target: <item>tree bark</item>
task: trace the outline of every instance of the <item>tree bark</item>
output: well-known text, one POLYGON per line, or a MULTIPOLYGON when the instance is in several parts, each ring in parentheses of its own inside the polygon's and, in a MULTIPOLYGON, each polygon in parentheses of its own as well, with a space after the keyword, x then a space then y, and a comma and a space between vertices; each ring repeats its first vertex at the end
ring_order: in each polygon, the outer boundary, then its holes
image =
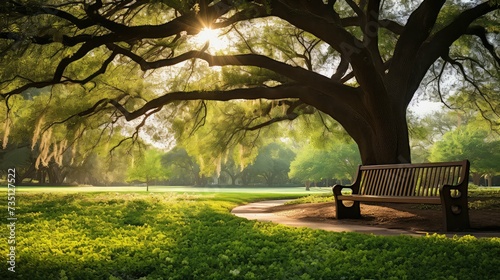
MULTIPOLYGON (((369 121, 372 126, 372 129, 367 131, 361 131, 355 135, 365 134, 365 137, 354 138, 359 148, 363 165, 364 164, 382 164, 405 163, 411 162, 409 139, 405 114, 394 114, 392 118, 384 119, 373 119, 369 121)), ((353 123, 349 126, 355 126, 349 129, 356 129, 356 124, 353 123)))

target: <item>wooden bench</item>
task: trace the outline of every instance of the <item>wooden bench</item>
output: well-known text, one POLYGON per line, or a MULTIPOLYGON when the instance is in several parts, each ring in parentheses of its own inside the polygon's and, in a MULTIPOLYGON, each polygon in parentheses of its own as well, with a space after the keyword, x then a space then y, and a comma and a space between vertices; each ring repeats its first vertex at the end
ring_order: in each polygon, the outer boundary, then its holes
POLYGON ((464 161, 416 164, 372 165, 359 166, 355 181, 351 186, 334 185, 333 190, 335 201, 337 219, 360 218, 360 202, 412 203, 417 204, 441 204, 444 221, 444 230, 449 231, 459 231, 469 228, 468 200, 467 202, 470 164, 468 160, 464 161), (350 188, 352 194, 348 194, 350 188), (350 201, 350 206, 346 202, 350 201))

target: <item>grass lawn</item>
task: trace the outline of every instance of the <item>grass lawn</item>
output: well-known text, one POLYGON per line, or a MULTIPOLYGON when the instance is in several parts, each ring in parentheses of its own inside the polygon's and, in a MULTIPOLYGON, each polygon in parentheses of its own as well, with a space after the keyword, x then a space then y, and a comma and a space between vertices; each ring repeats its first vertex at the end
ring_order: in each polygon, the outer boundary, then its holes
MULTIPOLYGON (((75 192, 58 188, 52 191, 19 188, 16 194, 15 273, 8 271, 8 227, 4 226, 0 249, 0 279, 251 279, 493 279, 500 274, 500 238, 477 239, 471 236, 450 239, 439 235, 417 238, 404 236, 392 237, 373 236, 354 233, 338 233, 302 228, 293 228, 267 223, 246 220, 230 215, 230 209, 240 204, 263 199, 291 198, 304 195, 298 192, 273 193, 264 189, 251 193, 236 193, 232 190, 194 190, 190 192, 169 192, 152 188, 152 192, 135 193, 130 189, 108 192, 75 192)), ((0 211, 7 213, 5 198, 0 211)))
MULTIPOLYGON (((223 187, 215 185, 213 186, 200 187, 184 186, 149 186, 149 192, 153 193, 162 192, 201 193, 254 193, 277 194, 299 194, 303 195, 319 193, 331 193, 331 188, 327 187, 323 188, 316 187, 312 187, 310 191, 306 191, 304 187, 252 187, 241 187, 237 186, 223 187)), ((75 187, 63 186, 54 187, 24 186, 20 186, 16 189, 23 192, 50 192, 69 193, 92 192, 130 192, 137 193, 146 191, 146 186, 79 186, 75 187)))

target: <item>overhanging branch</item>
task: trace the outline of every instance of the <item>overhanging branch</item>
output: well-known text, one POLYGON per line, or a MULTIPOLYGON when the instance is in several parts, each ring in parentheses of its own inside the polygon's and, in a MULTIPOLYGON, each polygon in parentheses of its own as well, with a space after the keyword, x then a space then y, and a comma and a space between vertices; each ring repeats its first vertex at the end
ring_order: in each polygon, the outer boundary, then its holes
MULTIPOLYGON (((468 76, 464 67, 461 63, 453 59, 448 55, 443 55, 442 58, 447 62, 454 66, 458 67, 459 70, 462 76, 466 82, 473 86, 473 87, 479 94, 482 98, 488 105, 489 106, 491 111, 494 112, 496 111, 494 107, 490 101, 488 100, 487 96, 481 89, 477 83, 472 78, 468 76)), ((478 108, 480 108, 479 105, 478 108)))
POLYGON ((500 58, 497 54, 494 47, 488 40, 486 36, 487 32, 485 28, 481 26, 472 26, 467 29, 467 30, 465 34, 477 36, 481 41, 483 45, 488 51, 490 54, 495 60, 499 67, 500 67, 500 58))
POLYGON ((298 113, 292 112, 294 113, 286 114, 286 115, 273 118, 267 121, 251 127, 245 128, 245 130, 252 131, 254 131, 265 127, 278 122, 285 121, 291 121, 297 118, 299 115, 298 113))
POLYGON ((32 81, 11 91, 4 93, 0 93, 1 97, 5 98, 8 109, 9 107, 8 102, 10 97, 14 95, 19 94, 31 88, 42 88, 53 85, 68 83, 81 84, 85 84, 89 82, 96 77, 100 75, 105 73, 106 69, 116 56, 118 53, 113 53, 104 61, 99 69, 92 73, 88 76, 84 78, 79 80, 73 79, 62 79, 63 74, 65 69, 70 63, 79 59, 84 56, 87 51, 93 47, 85 48, 82 47, 74 56, 64 59, 60 62, 54 76, 52 80, 43 81, 37 82, 32 81))
POLYGON ((41 6, 37 7, 33 5, 29 7, 20 4, 15 1, 7 0, 7 4, 11 4, 11 12, 20 13, 18 14, 29 16, 45 15, 49 15, 56 16, 62 19, 64 19, 70 22, 80 29, 84 29, 96 25, 95 22, 88 18, 82 19, 78 18, 71 14, 56 8, 48 6, 41 6))
POLYGON ((176 57, 149 62, 140 56, 130 51, 113 44, 107 44, 107 47, 114 52, 116 52, 128 57, 139 65, 143 71, 174 65, 192 59, 200 59, 204 60, 211 66, 253 66, 268 69, 275 72, 301 83, 305 84, 320 91, 326 95, 334 95, 348 93, 355 94, 355 90, 351 87, 331 80, 329 78, 303 68, 290 65, 259 54, 224 55, 216 56, 200 51, 189 51, 176 57))
MULTIPOLYGON (((449 47, 459 38, 465 34, 469 28, 470 24, 480 17, 488 13, 500 9, 500 4, 492 4, 490 0, 464 11, 459 15, 449 24, 434 34, 423 43, 416 54, 414 53, 410 57, 414 57, 418 64, 411 67, 412 74, 408 81, 408 89, 405 99, 409 101, 412 97, 414 92, 420 84, 420 82, 434 62, 442 56, 447 55, 449 47)), ((404 72, 404 66, 402 71, 392 73, 393 77, 397 79, 400 74, 399 72, 404 72)), ((390 72, 395 70, 393 67, 394 63, 393 61, 390 72)), ((408 61, 403 62, 408 64, 408 61)))
MULTIPOLYGON (((379 18, 378 23, 379 26, 388 30, 395 34, 399 35, 402 34, 403 30, 404 30, 404 26, 392 20, 386 19, 380 19, 379 18)), ((347 17, 341 19, 341 25, 344 27, 358 26, 360 27, 362 26, 362 22, 360 18, 358 17, 347 17)))
POLYGON ((415 59, 415 55, 423 43, 428 37, 434 26, 440 11, 446 0, 424 0, 416 10, 410 16, 404 29, 395 47, 393 58, 393 63, 391 64, 388 76, 389 84, 394 80, 401 79, 402 75, 409 77, 413 67, 408 67, 408 65, 412 65, 414 61, 409 61, 409 59, 415 59))
POLYGON ((116 100, 109 100, 108 102, 117 108, 124 116, 129 121, 135 119, 151 110, 158 108, 175 101, 204 100, 221 101, 225 101, 241 99, 249 100, 264 99, 268 99, 272 100, 290 98, 299 98, 307 92, 307 87, 298 85, 285 85, 283 86, 255 88, 237 89, 226 91, 204 91, 182 92, 172 92, 152 100, 143 105, 140 109, 130 112, 125 108, 116 100))
POLYGON ((278 105, 284 106, 288 106, 288 107, 284 115, 271 118, 269 120, 253 126, 247 127, 244 129, 250 131, 254 131, 270 125, 278 122, 287 121, 292 121, 301 115, 308 114, 312 114, 316 112, 312 107, 308 107, 308 105, 299 100, 293 101, 288 100, 280 101, 278 105))

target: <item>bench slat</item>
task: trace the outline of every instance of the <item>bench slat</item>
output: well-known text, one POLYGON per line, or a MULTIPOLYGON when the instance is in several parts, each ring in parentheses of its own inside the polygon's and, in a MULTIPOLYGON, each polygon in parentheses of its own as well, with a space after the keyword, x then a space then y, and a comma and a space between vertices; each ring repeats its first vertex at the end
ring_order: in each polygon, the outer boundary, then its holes
POLYGON ((368 169, 360 168, 361 176, 360 188, 358 194, 366 195, 387 196, 417 196, 422 197, 435 196, 439 196, 439 187, 447 184, 452 185, 457 185, 461 181, 460 177, 462 166, 421 166, 416 168, 412 168, 406 167, 374 169, 372 168, 368 169))
POLYGON ((404 196, 388 196, 366 195, 341 195, 337 197, 340 200, 347 200, 345 201, 353 200, 363 202, 379 202, 398 203, 421 204, 441 204, 440 197, 422 196, 424 197, 418 196, 410 196, 412 197, 404 196))
POLYGON ((401 194, 403 196, 409 196, 414 192, 415 186, 414 182, 415 174, 414 169, 407 169, 407 175, 406 188, 404 189, 403 190, 401 194))
POLYGON ((425 171, 425 177, 421 179, 424 183, 424 193, 423 191, 424 196, 430 196, 430 188, 432 187, 430 184, 433 169, 429 168, 426 168, 425 171))
POLYGON ((449 184, 453 185, 456 184, 456 177, 457 179, 459 175, 455 173, 460 170, 457 168, 449 168, 447 171, 448 178, 447 179, 449 184))
POLYGON ((396 176, 397 170, 395 169, 391 169, 386 172, 387 174, 385 178, 386 180, 386 184, 384 184, 384 192, 381 194, 385 196, 390 196, 395 186, 395 184, 394 180, 396 180, 396 176))
POLYGON ((432 196, 433 192, 433 188, 437 188, 439 186, 436 184, 434 184, 435 180, 435 176, 436 168, 428 168, 428 178, 426 186, 426 195, 428 196, 432 196))
POLYGON ((415 190, 415 182, 414 184, 415 176, 415 170, 413 169, 407 169, 409 174, 408 176, 406 188, 403 190, 402 195, 403 196, 411 196, 411 194, 413 194, 415 190))
POLYGON ((375 190, 374 192, 370 192, 374 195, 382 195, 384 192, 384 188, 386 188, 387 187, 386 182, 387 170, 378 170, 376 171, 377 175, 376 184, 371 188, 375 190))
POLYGON ((411 186, 409 186, 408 181, 409 169, 401 169, 401 177, 398 184, 400 186, 395 194, 395 195, 399 196, 403 196, 404 192, 404 190, 411 186))
POLYGON ((435 196, 439 195, 438 188, 442 185, 445 183, 444 176, 444 172, 446 168, 442 167, 438 167, 436 170, 435 175, 434 182, 433 184, 438 186, 439 187, 434 189, 432 195, 435 196))
POLYGON ((375 182, 373 186, 369 186, 371 187, 370 192, 370 194, 375 195, 380 195, 381 192, 383 187, 384 186, 382 182, 385 177, 384 176, 384 170, 376 170, 375 173, 375 182), (382 186, 382 187, 380 187, 378 186, 382 186))

